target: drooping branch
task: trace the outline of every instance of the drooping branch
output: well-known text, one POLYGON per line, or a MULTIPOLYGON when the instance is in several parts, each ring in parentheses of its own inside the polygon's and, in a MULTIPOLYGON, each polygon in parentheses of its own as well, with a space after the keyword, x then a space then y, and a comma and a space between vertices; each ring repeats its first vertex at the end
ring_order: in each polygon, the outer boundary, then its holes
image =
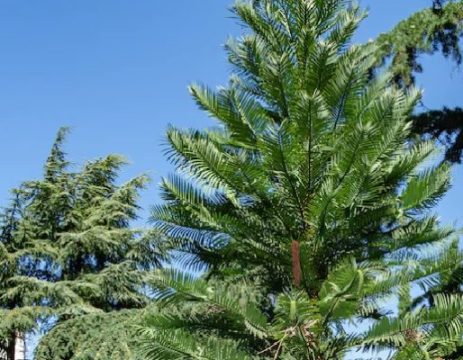
POLYGON ((457 65, 461 64, 463 58, 459 42, 463 34, 463 1, 449 3, 443 6, 434 6, 415 13, 401 22, 389 32, 381 34, 375 41, 378 48, 378 65, 383 65, 387 60, 391 60, 391 70, 395 76, 396 83, 406 86, 411 86, 415 80, 414 74, 422 72, 423 68, 419 60, 419 56, 425 54, 432 54, 439 52, 455 61, 457 65))
MULTIPOLYGON (((378 58, 376 66, 382 66, 390 61, 390 69, 394 75, 394 79, 397 84, 404 87, 412 86, 415 82, 415 75, 425 70, 420 61, 420 55, 440 53, 444 56, 453 60, 456 65, 460 65, 463 59, 460 41, 463 36, 463 1, 456 1, 434 0, 431 7, 415 13, 408 18, 402 21, 388 33, 381 34, 375 41, 378 48, 378 58)), ((414 118, 414 132, 421 136, 431 136, 445 145, 447 149, 445 159, 453 163, 461 163, 463 154, 463 112, 461 108, 450 109, 445 107, 443 109, 425 111, 414 118)))

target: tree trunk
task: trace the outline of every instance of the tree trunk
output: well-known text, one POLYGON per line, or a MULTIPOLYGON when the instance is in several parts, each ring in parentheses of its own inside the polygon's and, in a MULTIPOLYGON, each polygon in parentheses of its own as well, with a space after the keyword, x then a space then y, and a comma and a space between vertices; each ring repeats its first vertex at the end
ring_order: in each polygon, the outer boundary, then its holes
POLYGON ((9 360, 16 360, 15 357, 15 351, 16 337, 14 333, 12 334, 11 334, 6 350, 6 359, 9 360))
POLYGON ((293 240, 291 245, 292 261, 292 265, 293 285, 297 288, 299 288, 301 284, 302 270, 301 271, 300 256, 300 245, 298 241, 294 240, 293 240))
MULTIPOLYGON (((5 360, 25 360, 25 342, 24 335, 21 333, 15 332, 10 335, 10 339, 4 350, 5 360)), ((3 360, 2 355, 0 350, 0 360, 3 360)))

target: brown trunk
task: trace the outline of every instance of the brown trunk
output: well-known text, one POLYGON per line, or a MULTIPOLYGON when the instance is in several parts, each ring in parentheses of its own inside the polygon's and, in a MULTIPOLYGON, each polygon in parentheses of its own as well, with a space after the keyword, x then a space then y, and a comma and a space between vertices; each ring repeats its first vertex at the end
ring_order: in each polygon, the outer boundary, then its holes
POLYGON ((301 284, 301 277, 302 275, 300 259, 300 246, 298 241, 294 240, 293 240, 291 245, 292 261, 292 265, 293 285, 297 288, 299 288, 301 284))

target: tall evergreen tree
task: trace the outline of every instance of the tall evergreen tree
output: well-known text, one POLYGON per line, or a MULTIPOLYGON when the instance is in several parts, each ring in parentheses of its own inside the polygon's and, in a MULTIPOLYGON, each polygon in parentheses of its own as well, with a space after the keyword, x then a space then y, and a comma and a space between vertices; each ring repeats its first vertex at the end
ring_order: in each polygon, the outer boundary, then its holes
POLYGON ((387 73, 371 81, 369 70, 375 59, 375 46, 349 46, 349 41, 363 15, 357 8, 344 8, 344 1, 281 1, 238 2, 234 12, 252 32, 239 40, 227 43, 227 51, 234 70, 229 87, 216 91, 197 85, 191 86, 191 93, 199 105, 220 122, 220 127, 205 131, 169 129, 167 155, 177 167, 179 173, 163 180, 162 189, 166 204, 155 207, 152 216, 154 224, 169 237, 186 265, 206 265, 211 275, 233 276, 233 269, 255 279, 265 277, 262 283, 273 291, 281 291, 292 284, 310 291, 319 289, 319 281, 325 279, 330 267, 346 256, 354 256, 358 259, 379 259, 399 249, 446 237, 449 233, 436 228, 437 220, 426 211, 444 194, 449 185, 449 167, 446 163, 424 170, 420 165, 436 152, 432 142, 409 142, 410 115, 420 96, 414 89, 406 93, 393 87, 391 75, 387 73), (310 281, 299 285, 300 273, 306 273, 310 281), (405 243, 404 232, 410 234, 405 243))
POLYGON ((161 298, 166 298, 165 314, 153 316, 143 332, 146 338, 143 354, 151 359, 216 358, 341 359, 347 350, 359 346, 365 349, 398 348, 397 357, 413 351, 417 358, 424 359, 447 354, 462 341, 461 296, 430 293, 443 274, 449 274, 463 258, 457 249, 453 260, 443 256, 451 247, 452 229, 442 228, 429 210, 450 187, 448 163, 433 165, 431 159, 436 150, 433 143, 411 139, 411 114, 420 97, 420 93, 411 88, 405 91, 394 85, 395 75, 389 72, 372 77, 371 70, 377 62, 377 49, 374 44, 352 46, 350 40, 364 14, 345 0, 256 0, 236 3, 234 12, 248 30, 241 39, 228 41, 226 47, 233 70, 229 86, 215 91, 200 85, 191 86, 191 92, 198 105, 218 121, 220 126, 205 131, 169 129, 167 154, 179 172, 163 180, 162 191, 165 204, 153 207, 152 222, 170 241, 176 259, 188 269, 202 269, 206 273, 200 281, 178 272, 160 273, 161 298), (395 318, 384 313, 382 301, 393 294, 401 295, 401 314, 395 318), (349 334, 347 322, 366 317, 374 323, 364 334, 349 334), (410 284, 421 285, 428 295, 418 299, 410 299, 410 284), (415 311, 416 304, 426 307, 415 311))
MULTIPOLYGON (((66 328, 67 321, 77 321, 90 315, 96 318, 122 310, 143 308, 151 301, 147 286, 148 273, 155 267, 160 266, 163 256, 158 247, 158 237, 153 232, 131 228, 131 223, 137 216, 139 191, 145 187, 147 176, 139 176, 121 185, 117 184, 117 178, 124 161, 121 157, 114 155, 88 162, 80 171, 72 171, 62 147, 67 130, 61 128, 45 165, 43 179, 26 182, 13 191, 14 199, 12 206, 3 213, 0 247, 0 336, 6 338, 17 331, 27 332, 38 328, 41 321, 45 328, 56 326, 66 328)), ((39 352, 39 359, 75 359, 82 345, 68 339, 69 343, 65 348, 57 347, 51 350, 39 352)), ((44 337, 41 348, 54 341, 53 337, 44 337)), ((70 329, 62 334, 71 336, 70 329)))

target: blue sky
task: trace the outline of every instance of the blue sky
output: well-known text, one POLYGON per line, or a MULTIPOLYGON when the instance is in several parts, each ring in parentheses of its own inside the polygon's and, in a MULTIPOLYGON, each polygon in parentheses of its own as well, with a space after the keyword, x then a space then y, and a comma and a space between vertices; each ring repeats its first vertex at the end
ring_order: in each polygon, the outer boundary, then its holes
MULTIPOLYGON (((66 148, 72 160, 78 163, 110 153, 124 154, 131 163, 123 173, 124 180, 147 171, 154 181, 142 197, 142 205, 146 208, 158 201, 157 188, 159 177, 171 171, 162 154, 163 133, 169 123, 181 127, 201 128, 213 124, 192 102, 186 89, 189 83, 198 81, 214 86, 226 83, 229 68, 222 46, 226 38, 241 33, 227 8, 232 0, 181 0, 171 1, 149 0, 51 0, 31 1, 3 0, 0 6, 0 166, 0 205, 5 205, 9 195, 8 190, 23 181, 39 177, 43 163, 58 127, 66 125, 73 129, 66 148)), ((453 106, 461 103, 463 90, 462 73, 453 63, 436 56, 424 58, 425 73, 418 77, 419 84, 425 88, 424 102, 428 107, 453 106)), ((429 5, 431 0, 364 0, 360 3, 370 9, 370 16, 363 24, 355 40, 362 42, 375 37, 415 11, 429 5)), ((444 222, 463 221, 463 215, 461 210, 463 170, 462 165, 454 170, 454 187, 437 208, 444 222)))
MULTIPOLYGON (((124 154, 131 163, 122 176, 126 178, 148 171, 154 181, 143 195, 142 204, 145 208, 158 201, 157 186, 160 176, 171 171, 162 154, 163 133, 169 123, 182 127, 202 128, 213 123, 191 101, 187 89, 189 83, 197 81, 213 86, 226 83, 229 68, 222 46, 228 36, 238 35, 241 31, 228 10, 231 0, 180 0, 174 1, 130 0, 54 0, 26 1, 6 0, 1 2, 0 21, 0 146, 0 204, 4 205, 9 196, 8 190, 22 181, 38 177, 55 133, 60 126, 67 125, 73 129, 66 148, 71 159, 78 163, 110 153, 124 154)), ((425 89, 425 102, 428 107, 457 104, 463 89, 461 79, 462 73, 450 62, 438 57, 425 58, 425 74, 419 77, 419 82, 425 89)), ((363 24, 355 40, 365 41, 388 29, 411 13, 428 5, 430 0, 385 1, 363 0, 362 5, 370 9, 370 16, 363 24)), ((452 221, 460 217, 458 202, 463 200, 463 192, 455 188, 438 209, 445 221, 452 221)), ((463 180, 462 169, 455 170, 457 182, 463 180)))

